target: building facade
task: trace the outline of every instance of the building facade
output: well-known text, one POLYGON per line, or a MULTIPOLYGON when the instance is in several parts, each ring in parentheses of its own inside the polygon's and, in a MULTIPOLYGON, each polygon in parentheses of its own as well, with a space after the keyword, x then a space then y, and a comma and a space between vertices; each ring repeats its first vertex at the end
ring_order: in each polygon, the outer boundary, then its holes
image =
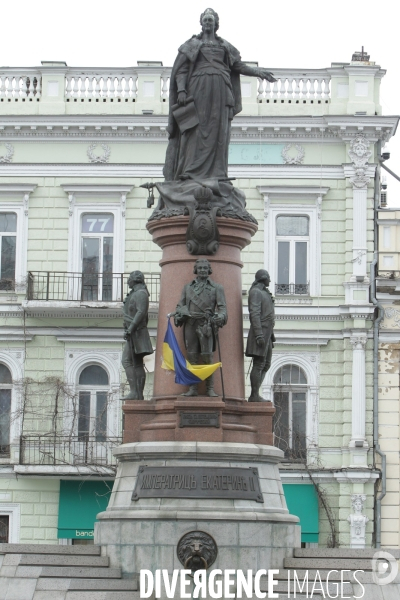
MULTIPOLYGON (((152 341, 156 345, 160 254, 147 233, 146 222, 151 213, 143 183, 161 180, 167 139, 169 69, 160 63, 143 62, 124 70, 70 68, 63 63, 44 63, 36 69, 3 69, 0 73, 0 209, 1 260, 0 295, 0 389, 1 405, 0 510, 4 531, 10 541, 49 543, 91 540, 95 515, 105 506, 115 470, 112 448, 122 440, 121 398, 126 381, 121 369, 122 331, 122 304, 129 272, 138 268, 144 272, 151 296, 149 329, 152 341)), ((386 72, 373 63, 356 60, 321 70, 285 69, 275 71, 275 85, 242 76, 243 111, 233 120, 228 174, 246 194, 248 210, 258 219, 259 228, 250 246, 243 251, 243 311, 245 336, 248 330, 247 292, 259 267, 269 269, 276 308, 276 342, 272 365, 263 383, 263 396, 276 404, 275 441, 286 452, 281 473, 290 510, 301 517, 303 544, 370 546, 374 543, 375 489, 381 473, 373 451, 373 394, 372 383, 374 306, 370 301, 370 266, 374 250, 374 199, 379 173, 376 169, 382 145, 395 133, 398 118, 382 116, 379 100, 380 81, 386 72), (356 528, 354 516, 363 516, 363 527, 356 528)), ((149 358, 145 396, 151 399, 154 362, 149 358)))

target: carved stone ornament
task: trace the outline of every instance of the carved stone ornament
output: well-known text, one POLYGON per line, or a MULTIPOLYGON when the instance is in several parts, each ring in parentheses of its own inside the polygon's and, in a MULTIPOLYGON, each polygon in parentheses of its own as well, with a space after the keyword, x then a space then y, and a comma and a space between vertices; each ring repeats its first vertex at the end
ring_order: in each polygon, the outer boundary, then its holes
POLYGON ((286 144, 281 153, 281 155, 284 161, 284 164, 298 165, 303 164, 305 155, 305 151, 303 147, 299 144, 294 145, 297 151, 296 157, 290 156, 289 153, 293 145, 291 144, 286 144))
POLYGON ((217 544, 213 538, 207 533, 200 531, 193 531, 184 535, 179 541, 177 547, 177 554, 180 561, 185 569, 189 569, 193 572, 202 569, 207 569, 215 562, 218 552, 217 544))
POLYGON ((5 155, 1 156, 0 157, 0 163, 8 163, 12 162, 13 157, 14 153, 14 149, 13 145, 9 143, 5 143, 4 145, 7 151, 5 155))
POLYGON ((354 513, 349 515, 347 519, 350 524, 351 546, 353 548, 365 548, 366 529, 366 525, 370 518, 362 514, 366 497, 367 496, 361 494, 353 494, 351 500, 354 513))
POLYGON ((211 205, 212 193, 212 189, 205 187, 200 187, 195 190, 194 195, 197 202, 192 206, 186 207, 185 211, 190 217, 186 235, 186 244, 189 254, 196 255, 213 255, 217 252, 219 245, 219 233, 216 221, 216 217, 221 215, 220 209, 211 205))
POLYGON ((355 175, 350 180, 356 188, 365 188, 370 181, 370 177, 366 173, 368 166, 368 161, 372 154, 372 153, 369 149, 370 144, 364 134, 359 134, 351 141, 349 155, 355 171, 355 175))
POLYGON ((104 143, 100 145, 103 150, 103 155, 98 155, 94 154, 94 151, 97 146, 96 142, 89 145, 87 153, 90 163, 108 163, 111 152, 110 147, 104 143))
POLYGON ((351 336, 350 339, 350 343, 353 345, 354 349, 364 349, 367 342, 367 337, 365 336, 351 336))

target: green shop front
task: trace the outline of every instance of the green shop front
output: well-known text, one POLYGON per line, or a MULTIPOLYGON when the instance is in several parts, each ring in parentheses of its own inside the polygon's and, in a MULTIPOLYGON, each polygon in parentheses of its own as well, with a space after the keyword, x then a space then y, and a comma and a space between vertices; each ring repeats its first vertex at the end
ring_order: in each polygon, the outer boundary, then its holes
POLYGON ((113 484, 113 480, 88 480, 60 480, 60 493, 58 523, 58 539, 72 539, 74 543, 80 543, 76 540, 89 541, 94 539, 94 524, 96 520, 96 515, 106 509, 108 504, 113 484))
MULTIPOLYGON (((113 484, 112 480, 90 480, 60 480, 60 493, 58 527, 58 538, 76 540, 72 543, 79 543, 77 540, 94 540, 94 524, 96 520, 96 515, 107 508, 113 484)), ((318 507, 318 498, 314 486, 307 484, 283 484, 286 501, 290 513, 299 517, 301 528, 301 543, 318 543, 319 528, 318 507)))

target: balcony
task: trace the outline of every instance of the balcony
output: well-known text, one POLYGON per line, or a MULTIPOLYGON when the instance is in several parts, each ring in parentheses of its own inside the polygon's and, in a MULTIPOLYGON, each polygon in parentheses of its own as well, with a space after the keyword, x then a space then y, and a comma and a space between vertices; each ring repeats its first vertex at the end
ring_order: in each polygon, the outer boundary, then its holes
MULTIPOLYGON (((122 302, 125 296, 129 292, 128 283, 129 274, 119 273, 81 273, 30 271, 28 277, 27 301, 99 303, 122 302)), ((160 289, 160 274, 144 273, 145 281, 149 291, 151 302, 158 302, 160 289)))
POLYGON ((298 295, 309 296, 309 282, 305 284, 285 284, 279 283, 275 284, 275 296, 292 295, 298 295))
POLYGON ((20 437, 20 443, 19 464, 27 466, 46 467, 56 466, 61 467, 72 467, 79 468, 86 467, 103 469, 115 467, 116 460, 112 453, 113 448, 122 443, 122 437, 106 437, 100 439, 104 436, 91 437, 83 435, 77 436, 70 436, 50 434, 43 435, 24 435, 20 437))

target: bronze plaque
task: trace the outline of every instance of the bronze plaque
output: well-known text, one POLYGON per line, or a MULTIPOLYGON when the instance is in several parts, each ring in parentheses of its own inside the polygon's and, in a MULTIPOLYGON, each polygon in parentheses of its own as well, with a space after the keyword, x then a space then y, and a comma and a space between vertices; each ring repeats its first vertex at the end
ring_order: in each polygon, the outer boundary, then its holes
POLYGON ((219 412, 184 412, 180 411, 180 427, 212 427, 219 428, 219 412))
POLYGON ((141 498, 190 498, 197 499, 201 498, 218 499, 244 499, 264 503, 260 487, 258 469, 252 468, 194 466, 180 467, 156 467, 140 466, 132 499, 137 501, 141 498))

